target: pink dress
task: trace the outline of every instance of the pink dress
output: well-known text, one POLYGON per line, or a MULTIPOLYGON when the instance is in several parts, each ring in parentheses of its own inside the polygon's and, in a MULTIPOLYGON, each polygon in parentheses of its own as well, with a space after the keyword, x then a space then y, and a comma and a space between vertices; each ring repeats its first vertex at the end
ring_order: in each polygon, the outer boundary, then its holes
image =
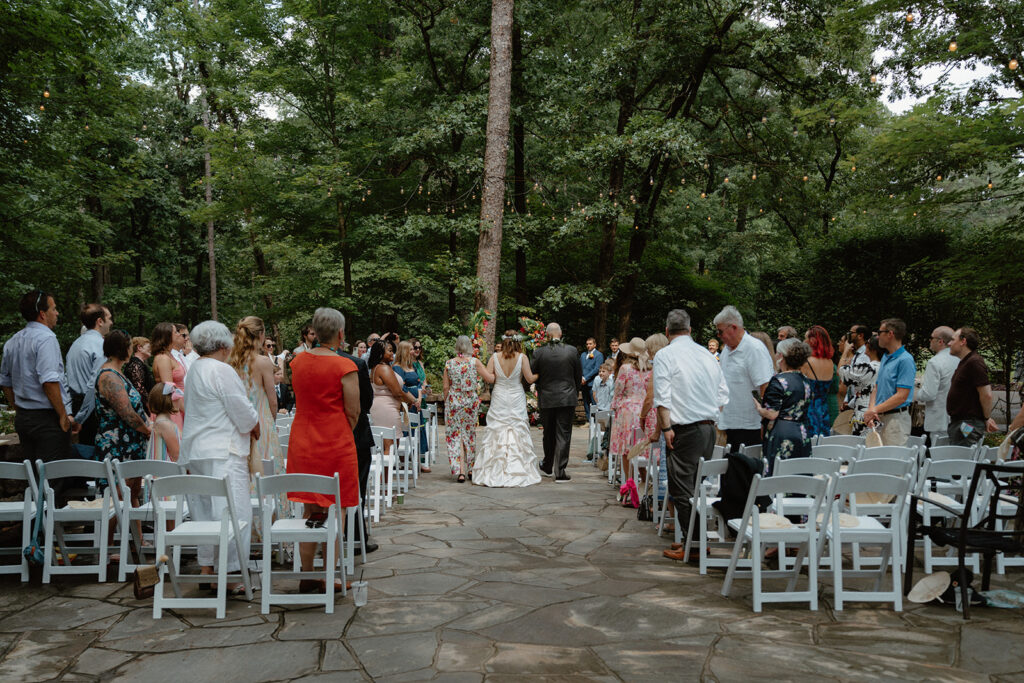
POLYGON ((609 452, 620 455, 626 454, 637 441, 636 430, 642 428, 639 417, 646 394, 648 383, 651 377, 651 371, 640 371, 630 364, 624 364, 615 380, 613 400, 611 406, 613 413, 609 452))

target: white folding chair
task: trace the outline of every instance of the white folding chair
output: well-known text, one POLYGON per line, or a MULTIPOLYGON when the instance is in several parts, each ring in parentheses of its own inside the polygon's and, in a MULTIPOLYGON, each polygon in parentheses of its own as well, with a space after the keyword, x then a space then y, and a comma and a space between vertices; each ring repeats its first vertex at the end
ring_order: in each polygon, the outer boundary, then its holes
POLYGON ((902 581, 901 563, 903 543, 907 532, 903 511, 910 485, 910 477, 901 478, 882 474, 849 474, 834 480, 831 505, 826 507, 822 525, 831 560, 835 595, 834 608, 838 611, 842 610, 844 601, 893 602, 895 611, 902 611, 902 581), (844 543, 881 546, 882 552, 878 569, 864 570, 844 570, 842 558, 842 547, 844 543), (887 527, 875 516, 860 514, 856 500, 857 493, 876 493, 892 497, 888 517, 891 521, 887 527), (844 578, 874 578, 873 591, 852 591, 844 588, 844 578), (888 591, 881 590, 882 579, 891 564, 892 570, 892 589, 888 591), (849 514, 845 514, 844 502, 848 506, 849 514))
POLYGON ((913 447, 925 447, 926 436, 922 435, 919 436, 909 435, 903 445, 913 447))
POLYGON ((90 501, 69 500, 63 507, 57 508, 54 491, 49 482, 54 480, 68 478, 82 478, 100 480, 108 476, 105 462, 76 459, 52 461, 44 465, 40 459, 35 462, 40 476, 39 487, 45 498, 44 522, 45 536, 43 575, 43 583, 49 583, 53 574, 96 574, 100 582, 105 582, 108 560, 108 533, 110 522, 116 513, 111 500, 110 487, 105 488, 101 499, 90 501), (88 565, 71 565, 71 551, 97 555, 97 563, 88 565), (93 524, 93 533, 64 534, 63 524, 93 524), (68 547, 68 541, 85 541, 91 545, 68 547), (55 561, 58 550, 63 560, 62 566, 55 561))
MULTIPOLYGON (((793 475, 812 476, 827 480, 832 477, 838 476, 840 465, 838 461, 830 459, 803 457, 796 457, 783 460, 776 460, 773 476, 789 476, 793 475)), ((804 516, 808 515, 813 501, 806 497, 783 497, 780 502, 789 516, 799 515, 804 516)))
POLYGON ((931 446, 941 446, 949 444, 949 439, 948 435, 944 434, 933 434, 930 436, 931 440, 931 446))
MULTIPOLYGON (((928 504, 927 499, 932 499, 962 513, 975 468, 975 462, 970 459, 955 459, 933 460, 929 459, 925 462, 915 489, 915 494, 923 499, 917 502, 917 511, 921 516, 923 525, 931 526, 933 522, 942 519, 951 520, 957 518, 940 507, 928 504)), ((959 566, 955 549, 949 548, 944 555, 934 555, 935 545, 929 536, 925 535, 923 542, 923 560, 925 572, 930 574, 936 565, 959 566)), ((975 573, 980 572, 980 554, 972 553, 965 557, 975 573)), ((944 448, 960 448, 956 446, 948 446, 944 448)))
MULTIPOLYGON (((648 447, 643 455, 639 455, 630 459, 629 466, 630 470, 629 475, 637 484, 638 488, 638 492, 641 497, 645 495, 647 482, 645 482, 644 490, 639 492, 640 470, 649 470, 652 459, 651 454, 652 449, 648 447)), ((650 446, 651 445, 644 429, 636 428, 634 432, 633 440, 634 444, 639 443, 646 443, 650 446)))
MULTIPOLYGON (((688 558, 694 542, 695 525, 700 527, 696 531, 700 574, 706 574, 709 567, 728 567, 730 562, 729 558, 710 556, 709 550, 731 548, 733 544, 727 540, 726 521, 714 506, 719 499, 718 494, 721 476, 728 470, 728 460, 720 457, 716 459, 702 460, 698 463, 695 492, 691 502, 691 509, 688 521, 684 557, 688 558)), ((679 533, 679 520, 677 520, 677 543, 681 537, 679 533)))
POLYGON ((834 445, 861 446, 865 445, 865 436, 861 435, 819 435, 815 445, 834 445))
MULTIPOLYGON (((916 484, 917 465, 916 461, 897 458, 869 458, 856 460, 849 468, 847 474, 865 475, 870 474, 884 475, 900 478, 909 478, 911 490, 916 484)), ((878 518, 883 523, 891 523, 889 516, 892 510, 890 496, 879 492, 866 492, 862 491, 851 496, 855 501, 859 514, 878 518)), ((878 557, 864 557, 860 552, 860 545, 853 541, 852 554, 854 569, 859 571, 865 566, 872 566, 878 561, 878 557)), ((904 518, 899 524, 906 528, 908 520, 904 518)))
MULTIPOLYGON (((817 610, 818 590, 818 532, 815 520, 828 488, 827 480, 802 476, 777 476, 765 478, 755 474, 742 518, 729 520, 728 524, 737 534, 721 594, 729 597, 733 580, 738 576, 751 576, 753 583, 753 612, 761 612, 763 602, 808 602, 811 610, 817 610), (762 526, 761 515, 755 501, 760 495, 784 499, 795 494, 805 496, 813 500, 809 520, 800 524, 780 525, 776 527, 762 526), (763 570, 764 550, 767 545, 780 545, 779 555, 784 554, 784 546, 796 546, 799 550, 792 569, 763 570), (763 578, 789 578, 786 590, 778 592, 763 591, 763 578), (805 558, 815 558, 808 561, 808 589, 797 592, 796 587, 805 558), (740 569, 741 553, 745 547, 750 550, 750 569, 740 569)), ((780 518, 787 514, 783 506, 776 513, 780 518)))
POLYGON ((967 446, 946 445, 942 446, 934 446, 928 449, 927 458, 933 461, 954 460, 974 460, 977 452, 976 447, 967 446))
POLYGON ((396 430, 393 428, 372 426, 371 430, 374 441, 371 466, 371 496, 370 501, 371 515, 374 523, 379 522, 382 510, 393 506, 393 494, 395 482, 397 475, 397 458, 395 452, 396 430), (384 440, 390 440, 391 444, 388 451, 384 451, 383 444, 384 440))
POLYGON ((240 566, 239 576, 242 582, 247 600, 252 600, 252 588, 248 567, 248 557, 243 553, 242 535, 251 533, 249 525, 238 521, 226 479, 193 474, 163 477, 159 479, 145 478, 151 499, 173 498, 175 502, 174 530, 167 531, 167 509, 163 506, 156 506, 157 520, 155 528, 157 558, 165 556, 167 547, 217 545, 217 573, 212 575, 195 574, 181 575, 179 554, 175 553, 172 561, 158 565, 159 581, 154 591, 153 618, 160 619, 164 608, 215 608, 217 619, 224 618, 226 610, 227 582, 229 576, 227 569, 230 544, 234 544, 240 566), (205 496, 213 498, 225 498, 226 502, 224 513, 219 521, 184 521, 185 498, 189 496, 205 496), (181 595, 180 582, 198 583, 215 581, 217 585, 216 598, 186 598, 181 595), (175 597, 169 598, 164 595, 167 575, 170 577, 175 597))
POLYGON ((154 523, 156 518, 154 506, 164 506, 167 512, 173 512, 177 506, 174 502, 151 499, 142 501, 139 507, 132 507, 130 488, 126 480, 137 478, 185 475, 185 467, 175 462, 151 460, 137 460, 122 462, 116 459, 107 461, 108 467, 108 480, 112 485, 116 482, 120 496, 112 501, 117 512, 120 553, 118 576, 120 582, 126 581, 128 573, 145 564, 144 551, 145 534, 139 534, 134 523, 146 521, 154 523), (133 562, 130 553, 129 539, 133 542, 137 554, 138 562, 133 562))
POLYGON ((401 424, 395 425, 396 440, 394 441, 398 479, 398 494, 407 494, 411 486, 416 486, 419 467, 414 465, 418 459, 419 444, 418 440, 414 441, 403 433, 409 423, 408 416, 409 414, 403 403, 403 409, 400 415, 401 424))
POLYGON ((864 447, 859 445, 825 444, 816 444, 812 446, 811 457, 833 460, 839 463, 841 472, 857 459, 864 447))
POLYGON ((19 559, 18 563, 0 565, 0 574, 19 574, 22 582, 29 581, 29 566, 23 550, 31 544, 31 533, 36 514, 38 491, 31 464, 27 459, 20 462, 0 462, 0 480, 21 482, 25 482, 21 500, 0 501, 0 523, 22 523, 21 546, 0 549, 6 555, 15 554, 19 559))
POLYGON ((424 419, 427 436, 428 451, 427 452, 427 466, 433 467, 437 458, 437 437, 438 415, 437 403, 426 403, 421 408, 421 413, 424 419))
POLYGON ((979 444, 974 455, 974 459, 979 462, 985 462, 996 463, 999 459, 999 446, 986 446, 980 443, 979 444))
POLYGON ((878 458, 882 458, 903 459, 912 461, 915 463, 919 463, 919 448, 915 446, 898 446, 889 445, 885 446, 880 446, 864 448, 858 456, 859 460, 878 458))
POLYGON ((271 557, 273 543, 322 543, 324 548, 323 571, 274 571, 269 562, 264 562, 261 591, 261 612, 268 615, 271 604, 323 604, 328 615, 334 612, 335 569, 340 564, 342 595, 345 595, 346 568, 344 562, 339 563, 335 552, 342 542, 337 503, 329 506, 327 519, 322 526, 310 527, 304 518, 275 518, 276 498, 294 492, 309 492, 334 497, 335 501, 340 500, 339 476, 336 472, 333 477, 307 474, 286 474, 256 477, 257 496, 263 505, 261 512, 263 523, 263 558, 271 557), (274 593, 272 582, 276 579, 324 579, 326 591, 322 594, 274 593))

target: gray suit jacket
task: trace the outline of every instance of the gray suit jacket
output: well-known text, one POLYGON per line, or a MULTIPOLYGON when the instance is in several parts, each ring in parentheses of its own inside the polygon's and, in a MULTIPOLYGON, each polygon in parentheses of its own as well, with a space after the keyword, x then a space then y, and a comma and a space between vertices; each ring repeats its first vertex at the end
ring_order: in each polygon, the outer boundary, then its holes
POLYGON ((539 375, 536 383, 538 394, 538 409, 544 409, 571 406, 576 406, 582 378, 582 368, 578 352, 574 346, 562 343, 542 346, 535 351, 531 363, 533 372, 539 375))

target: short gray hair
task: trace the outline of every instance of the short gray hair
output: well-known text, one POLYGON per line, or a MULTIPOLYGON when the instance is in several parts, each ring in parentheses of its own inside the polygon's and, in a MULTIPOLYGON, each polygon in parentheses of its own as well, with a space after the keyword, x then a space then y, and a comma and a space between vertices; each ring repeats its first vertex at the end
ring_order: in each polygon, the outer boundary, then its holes
POLYGON ((345 326, 345 319, 342 313, 334 308, 326 307, 319 307, 314 313, 312 320, 312 326, 321 344, 327 345, 334 342, 340 330, 344 332, 345 326))
POLYGON ((666 329, 668 333, 686 332, 690 331, 690 315, 683 309, 680 308, 671 310, 666 317, 666 329))
POLYGON ((788 338, 779 342, 776 348, 776 352, 785 362, 787 367, 791 370, 799 370, 807 361, 811 356, 811 347, 805 342, 797 338, 788 338))
POLYGON ((468 355, 472 353, 472 343, 470 339, 467 335, 461 335, 457 337, 455 344, 455 351, 457 355, 468 355))
POLYGON ((797 330, 793 326, 785 325, 787 326, 782 326, 777 329, 777 334, 784 334, 786 338, 797 338, 798 334, 797 330))
POLYGON ((786 357, 790 350, 799 345, 804 343, 803 341, 795 337, 791 337, 780 341, 776 346, 776 353, 782 357, 786 357))
POLYGON ((556 337, 562 337, 562 329, 558 323, 553 322, 548 324, 546 328, 546 332, 547 336, 556 337))
POLYGON ((713 324, 717 325, 722 324, 728 324, 735 325, 741 328, 743 327, 743 319, 739 311, 733 305, 727 305, 722 310, 713 320, 713 324))
POLYGON ((194 350, 201 356, 208 356, 222 349, 233 349, 233 336, 227 327, 222 323, 211 320, 207 320, 193 327, 190 336, 194 350))

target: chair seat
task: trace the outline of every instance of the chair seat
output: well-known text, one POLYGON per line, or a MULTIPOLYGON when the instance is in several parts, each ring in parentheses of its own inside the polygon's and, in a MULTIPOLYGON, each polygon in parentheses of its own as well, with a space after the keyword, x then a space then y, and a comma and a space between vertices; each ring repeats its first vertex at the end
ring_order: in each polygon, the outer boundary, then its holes
MULTIPOLYGON (((12 501, 8 502, 0 502, 0 520, 7 521, 20 521, 23 517, 25 505, 23 501, 12 501)), ((35 506, 33 505, 30 510, 30 514, 34 517, 35 513, 35 506)))
MULTIPOLYGON (((808 532, 807 524, 794 524, 790 527, 784 528, 760 528, 759 533, 762 541, 771 542, 784 542, 794 539, 806 539, 808 532)), ((728 525, 734 532, 738 532, 742 522, 743 521, 738 518, 728 520, 728 525)), ((745 531, 745 537, 749 539, 753 537, 753 526, 749 524, 745 531)))
MULTIPOLYGON (((63 522, 88 521, 93 521, 102 517, 102 507, 84 509, 65 506, 54 511, 53 516, 54 520, 63 522)), ((111 505, 107 510, 107 518, 112 519, 116 514, 115 506, 111 505)))
MULTIPOLYGON (((165 532, 166 538, 171 545, 187 544, 194 541, 194 539, 215 540, 219 538, 221 530, 221 521, 187 521, 176 526, 173 530, 165 532)), ((246 522, 240 520, 238 524, 240 533, 244 532, 248 526, 246 522)), ((229 527, 229 536, 233 535, 229 527)))

